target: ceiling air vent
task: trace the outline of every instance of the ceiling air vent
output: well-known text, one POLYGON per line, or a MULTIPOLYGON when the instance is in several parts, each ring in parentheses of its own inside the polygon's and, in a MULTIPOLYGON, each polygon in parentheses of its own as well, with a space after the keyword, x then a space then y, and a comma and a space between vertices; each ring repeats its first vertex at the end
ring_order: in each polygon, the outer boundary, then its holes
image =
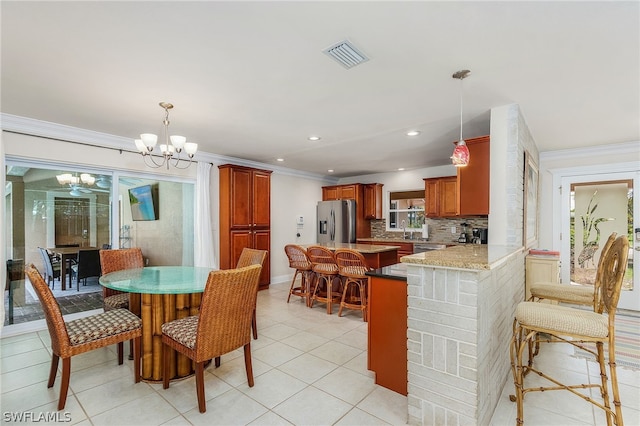
POLYGON ((369 60, 366 56, 347 40, 343 40, 322 51, 345 68, 349 69, 353 67, 369 60))

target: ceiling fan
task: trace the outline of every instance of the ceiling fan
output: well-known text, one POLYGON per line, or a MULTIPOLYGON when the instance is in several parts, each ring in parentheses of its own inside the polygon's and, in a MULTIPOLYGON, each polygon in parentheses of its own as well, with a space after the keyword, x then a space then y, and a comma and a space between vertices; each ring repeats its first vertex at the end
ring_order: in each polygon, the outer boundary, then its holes
POLYGON ((77 197, 94 192, 109 192, 106 188, 110 188, 111 180, 105 176, 99 176, 96 180, 96 177, 88 173, 75 174, 67 173, 56 175, 57 182, 62 185, 68 185, 70 189, 69 195, 77 197), (104 189, 91 188, 95 184, 98 188, 102 188, 104 189))

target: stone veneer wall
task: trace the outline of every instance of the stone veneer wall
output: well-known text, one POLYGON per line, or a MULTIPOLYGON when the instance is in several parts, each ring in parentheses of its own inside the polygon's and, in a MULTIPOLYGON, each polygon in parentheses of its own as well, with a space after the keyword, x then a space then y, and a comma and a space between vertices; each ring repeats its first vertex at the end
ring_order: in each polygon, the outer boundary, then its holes
POLYGON ((452 269, 408 264, 408 404, 409 424, 416 425, 488 425, 510 371, 509 345, 515 308, 524 297, 524 252, 515 252, 494 269, 481 271, 452 269))
MULTIPOLYGON (((426 219, 429 231, 429 241, 438 242, 457 242, 459 236, 462 231, 461 223, 468 223, 467 231, 469 243, 472 237, 471 228, 488 228, 488 219, 485 217, 470 217, 468 218, 448 218, 426 219), (457 229, 457 233, 452 235, 451 229, 454 225, 457 229)), ((397 239, 402 233, 397 231, 391 232, 386 230, 386 219, 379 220, 371 220, 370 224, 371 228, 371 238, 382 238, 397 239)), ((416 231, 416 237, 421 236, 420 231, 416 231)))

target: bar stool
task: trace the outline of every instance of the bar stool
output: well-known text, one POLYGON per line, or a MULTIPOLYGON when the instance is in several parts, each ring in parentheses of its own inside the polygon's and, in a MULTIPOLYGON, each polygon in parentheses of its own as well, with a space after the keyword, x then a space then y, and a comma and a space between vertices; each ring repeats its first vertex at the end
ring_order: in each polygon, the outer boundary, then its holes
POLYGON ((344 308, 358 310, 362 311, 363 321, 367 322, 367 296, 368 278, 365 274, 370 269, 363 255, 356 251, 348 249, 337 249, 334 254, 339 271, 340 276, 344 278, 343 291, 338 316, 340 317, 344 308))
POLYGON ((289 303, 291 295, 298 296, 305 300, 306 305, 310 307, 311 297, 311 285, 313 280, 312 265, 304 248, 298 245, 287 244, 284 249, 289 261, 289 266, 295 269, 295 271, 290 288, 287 303, 289 303), (300 286, 295 286, 298 275, 301 277, 300 286))
POLYGON ((511 367, 515 386, 515 394, 509 398, 517 403, 516 424, 524 424, 524 397, 528 392, 566 390, 605 411, 608 426, 614 424, 622 426, 623 422, 616 368, 615 351, 615 314, 627 265, 629 244, 626 234, 617 238, 605 254, 599 265, 596 279, 600 281, 601 287, 596 296, 595 308, 591 311, 563 306, 531 302, 522 302, 517 305, 513 327, 513 335, 510 346, 511 367), (550 337, 549 343, 567 343, 583 349, 592 354, 599 365, 601 383, 565 384, 541 371, 538 367, 534 367, 531 352, 531 341, 537 340, 540 333, 550 337), (526 386, 524 380, 528 372, 534 372, 533 377, 547 379, 552 386, 543 386, 538 382, 526 386), (597 388, 602 399, 581 393, 575 389, 597 388), (607 370, 605 362, 605 345, 608 351, 609 376, 612 382, 609 388, 607 370), (527 347, 529 351, 528 362, 523 355, 527 347), (584 342, 594 344, 595 348, 583 346, 584 342), (609 389, 613 395, 613 408, 610 402, 609 389))
POLYGON ((307 254, 312 266, 312 270, 316 276, 316 284, 311 298, 310 307, 312 307, 315 300, 327 304, 327 314, 332 314, 332 303, 340 303, 341 299, 341 292, 339 291, 340 279, 338 268, 332 252, 324 247, 318 246, 312 246, 307 248, 307 254), (337 286, 333 287, 336 280, 338 281, 337 286))

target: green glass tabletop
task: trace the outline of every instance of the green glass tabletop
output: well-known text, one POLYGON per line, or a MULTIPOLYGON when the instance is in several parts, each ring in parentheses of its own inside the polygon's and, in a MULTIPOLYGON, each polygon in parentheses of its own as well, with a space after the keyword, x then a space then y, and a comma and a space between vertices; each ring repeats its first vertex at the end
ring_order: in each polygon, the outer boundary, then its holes
POLYGON ((209 273, 212 269, 204 267, 174 266, 157 266, 117 271, 106 274, 99 278, 100 284, 111 289, 125 292, 153 294, 179 294, 203 292, 206 284, 209 273))

